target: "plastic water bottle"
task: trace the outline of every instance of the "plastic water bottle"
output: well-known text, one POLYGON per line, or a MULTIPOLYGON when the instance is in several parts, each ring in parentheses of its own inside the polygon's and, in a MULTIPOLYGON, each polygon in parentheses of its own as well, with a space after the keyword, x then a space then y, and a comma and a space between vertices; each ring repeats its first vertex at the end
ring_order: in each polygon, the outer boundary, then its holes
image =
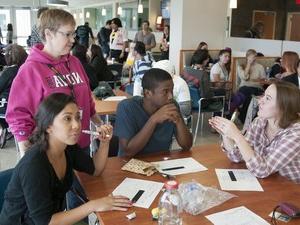
POLYGON ((179 193, 177 189, 178 189, 178 184, 175 180, 172 180, 165 182, 164 187, 165 187, 165 191, 162 195, 160 199, 159 206, 159 211, 158 224, 161 225, 182 225, 182 219, 180 216, 180 214, 182 210, 182 201, 179 193))
POLYGON ((271 68, 270 67, 266 67, 266 76, 268 80, 270 77, 271 68))

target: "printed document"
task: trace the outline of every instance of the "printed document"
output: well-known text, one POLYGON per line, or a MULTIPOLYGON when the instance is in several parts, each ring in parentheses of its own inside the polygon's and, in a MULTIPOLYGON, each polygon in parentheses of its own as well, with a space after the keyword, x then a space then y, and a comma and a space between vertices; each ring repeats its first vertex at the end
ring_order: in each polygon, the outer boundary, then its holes
POLYGON ((224 190, 246 191, 263 191, 263 189, 257 179, 249 170, 245 169, 215 169, 220 185, 221 189, 224 190))
POLYGON ((177 175, 190 173, 204 171, 208 169, 191 157, 187 157, 189 158, 183 158, 170 160, 166 160, 162 161, 152 162, 160 173, 162 173, 170 175, 177 175))
POLYGON ((129 178, 125 178, 120 185, 116 187, 116 189, 111 193, 114 195, 122 195, 128 197, 130 200, 136 202, 132 205, 134 206, 144 208, 149 208, 156 197, 158 195, 164 184, 160 182, 149 181, 147 180, 129 178))
POLYGON ((269 225, 269 223, 248 209, 244 206, 243 206, 231 209, 217 213, 206 216, 207 219, 211 221, 214 225, 269 225))

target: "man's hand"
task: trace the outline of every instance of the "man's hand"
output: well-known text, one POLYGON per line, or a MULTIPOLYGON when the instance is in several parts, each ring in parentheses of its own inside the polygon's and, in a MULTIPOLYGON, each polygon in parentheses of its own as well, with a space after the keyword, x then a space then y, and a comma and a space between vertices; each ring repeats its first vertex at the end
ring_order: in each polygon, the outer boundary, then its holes
POLYGON ((177 108, 174 103, 168 103, 170 104, 165 105, 158 110, 151 116, 151 120, 155 122, 157 124, 162 123, 165 121, 169 121, 175 123, 175 124, 179 122, 180 118, 180 115, 177 108))

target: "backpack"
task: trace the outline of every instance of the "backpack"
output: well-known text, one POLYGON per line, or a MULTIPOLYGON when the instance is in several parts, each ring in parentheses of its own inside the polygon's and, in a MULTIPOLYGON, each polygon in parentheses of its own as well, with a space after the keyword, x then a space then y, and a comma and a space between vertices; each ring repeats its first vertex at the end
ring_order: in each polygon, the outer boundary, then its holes
POLYGON ((111 87, 107 82, 103 81, 101 81, 98 86, 94 89, 93 93, 96 98, 102 100, 100 99, 104 99, 111 96, 115 96, 115 95, 111 87))

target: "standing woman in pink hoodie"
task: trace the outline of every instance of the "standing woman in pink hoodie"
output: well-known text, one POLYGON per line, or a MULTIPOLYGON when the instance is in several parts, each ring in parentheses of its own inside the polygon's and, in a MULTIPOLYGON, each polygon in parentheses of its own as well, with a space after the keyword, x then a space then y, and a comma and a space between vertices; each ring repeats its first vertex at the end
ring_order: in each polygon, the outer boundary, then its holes
MULTIPOLYGON (((84 130, 89 129, 89 124, 91 119, 97 126, 102 123, 95 113, 95 107, 89 86, 89 80, 79 60, 75 57, 69 54, 72 47, 75 41, 75 21, 73 17, 69 12, 59 9, 49 9, 43 13, 39 19, 39 23, 38 27, 43 44, 37 44, 31 50, 30 54, 25 62, 20 68, 16 77, 12 85, 7 109, 6 118, 12 133, 17 139, 21 155, 23 155, 29 146, 28 138, 32 133, 35 128, 34 115, 35 115, 39 105, 43 99, 53 93, 63 93, 73 96, 80 110, 82 129, 84 130)), ((81 133, 78 143, 84 152, 89 153, 90 136, 86 134, 81 133)))
MULTIPOLYGON (((34 116, 40 102, 47 96, 55 92, 59 92, 74 96, 81 112, 82 120, 82 129, 89 129, 89 125, 90 119, 97 124, 101 122, 95 114, 95 108, 89 87, 89 80, 79 60, 75 57, 69 54, 72 47, 75 41, 75 20, 71 14, 61 9, 49 9, 42 14, 39 21, 39 29, 43 44, 38 44, 33 47, 26 61, 20 68, 17 76, 12 85, 6 117, 9 126, 18 141, 20 151, 22 155, 28 147, 28 139, 35 127, 33 116, 34 116)), ((82 134, 79 140, 79 144, 81 148, 88 148, 90 143, 89 135, 82 134)))

